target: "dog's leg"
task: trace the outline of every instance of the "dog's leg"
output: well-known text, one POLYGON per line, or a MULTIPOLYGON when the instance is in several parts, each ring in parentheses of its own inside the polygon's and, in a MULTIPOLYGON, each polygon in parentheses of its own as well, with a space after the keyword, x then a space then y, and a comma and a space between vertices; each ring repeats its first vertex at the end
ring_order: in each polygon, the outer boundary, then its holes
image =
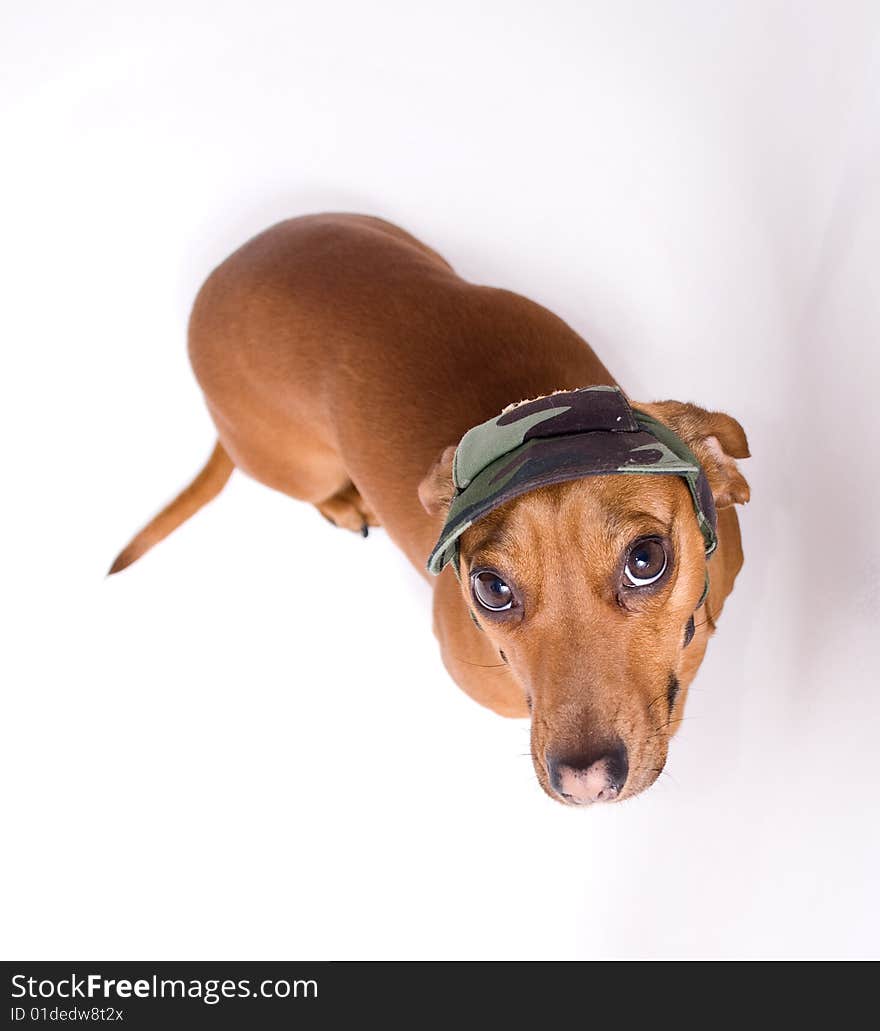
POLYGON ((462 690, 480 704, 503 716, 524 719, 530 715, 525 695, 502 654, 492 644, 487 635, 475 626, 451 568, 447 568, 437 579, 434 596, 434 632, 440 645, 442 660, 447 670, 462 690))
POLYGON ((315 506, 322 515, 336 526, 359 533, 366 537, 370 526, 380 526, 379 522, 352 482, 348 481, 342 488, 315 506))

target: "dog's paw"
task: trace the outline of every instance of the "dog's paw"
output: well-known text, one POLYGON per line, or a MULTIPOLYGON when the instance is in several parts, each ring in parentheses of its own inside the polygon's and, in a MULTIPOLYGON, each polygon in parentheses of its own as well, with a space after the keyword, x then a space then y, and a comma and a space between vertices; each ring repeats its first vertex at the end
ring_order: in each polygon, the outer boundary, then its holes
POLYGON ((340 528, 352 531, 367 538, 370 525, 375 527, 380 525, 377 519, 353 484, 349 483, 335 494, 316 505, 319 512, 329 521, 340 528))

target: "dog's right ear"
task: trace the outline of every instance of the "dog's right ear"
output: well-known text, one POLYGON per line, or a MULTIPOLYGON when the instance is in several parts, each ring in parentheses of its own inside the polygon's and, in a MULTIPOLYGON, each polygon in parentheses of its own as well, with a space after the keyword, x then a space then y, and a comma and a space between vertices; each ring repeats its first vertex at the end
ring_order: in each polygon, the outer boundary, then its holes
POLYGON ((633 405, 672 429, 686 442, 703 466, 718 509, 748 502, 750 495, 749 485, 739 470, 736 460, 748 458, 750 453, 745 432, 737 420, 725 413, 706 410, 696 405, 674 401, 664 401, 645 404, 634 402, 633 405))
POLYGON ((430 515, 436 515, 446 511, 455 493, 455 487, 453 477, 453 462, 456 446, 448 446, 442 452, 419 485, 418 490, 418 495, 422 505, 430 515))

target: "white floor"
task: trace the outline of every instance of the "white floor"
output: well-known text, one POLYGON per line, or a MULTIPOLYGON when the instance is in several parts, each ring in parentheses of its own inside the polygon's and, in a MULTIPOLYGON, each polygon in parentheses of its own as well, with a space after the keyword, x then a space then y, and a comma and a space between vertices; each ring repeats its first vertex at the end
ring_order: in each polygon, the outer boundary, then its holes
POLYGON ((866 3, 462 3, 154 3, 139 12, 104 0, 76 6, 42 0, 3 18, 0 132, 6 156, 0 193, 3 501, 1 953, 9 957, 156 958, 878 956, 880 837, 877 815, 878 653, 878 253, 880 242, 880 8, 866 3), (472 279, 515 288, 547 304, 587 336, 634 397, 692 399, 734 413, 748 429, 754 457, 745 467, 755 499, 742 518, 747 563, 695 687, 665 778, 636 802, 581 813, 553 805, 536 787, 527 753, 527 726, 480 711, 446 679, 431 635, 427 589, 380 534, 365 542, 333 530, 312 511, 237 477, 219 500, 123 577, 102 579, 118 546, 196 470, 212 445, 211 428, 184 357, 187 309, 203 275, 245 237, 284 216, 325 208, 375 212, 415 230, 472 279))

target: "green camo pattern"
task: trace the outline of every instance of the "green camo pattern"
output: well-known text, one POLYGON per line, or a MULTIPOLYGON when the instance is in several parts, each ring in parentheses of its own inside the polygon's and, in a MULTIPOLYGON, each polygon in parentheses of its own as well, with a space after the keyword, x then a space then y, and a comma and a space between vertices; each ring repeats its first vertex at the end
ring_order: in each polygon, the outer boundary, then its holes
POLYGON ((670 429, 644 413, 633 410, 618 387, 600 386, 558 393, 510 407, 496 417, 469 430, 458 445, 453 462, 453 476, 456 492, 450 505, 441 535, 429 558, 427 568, 435 575, 456 558, 460 536, 476 521, 509 500, 539 487, 595 475, 626 474, 657 474, 681 476, 688 484, 707 556, 717 547, 714 502, 700 464, 688 446, 670 429))

